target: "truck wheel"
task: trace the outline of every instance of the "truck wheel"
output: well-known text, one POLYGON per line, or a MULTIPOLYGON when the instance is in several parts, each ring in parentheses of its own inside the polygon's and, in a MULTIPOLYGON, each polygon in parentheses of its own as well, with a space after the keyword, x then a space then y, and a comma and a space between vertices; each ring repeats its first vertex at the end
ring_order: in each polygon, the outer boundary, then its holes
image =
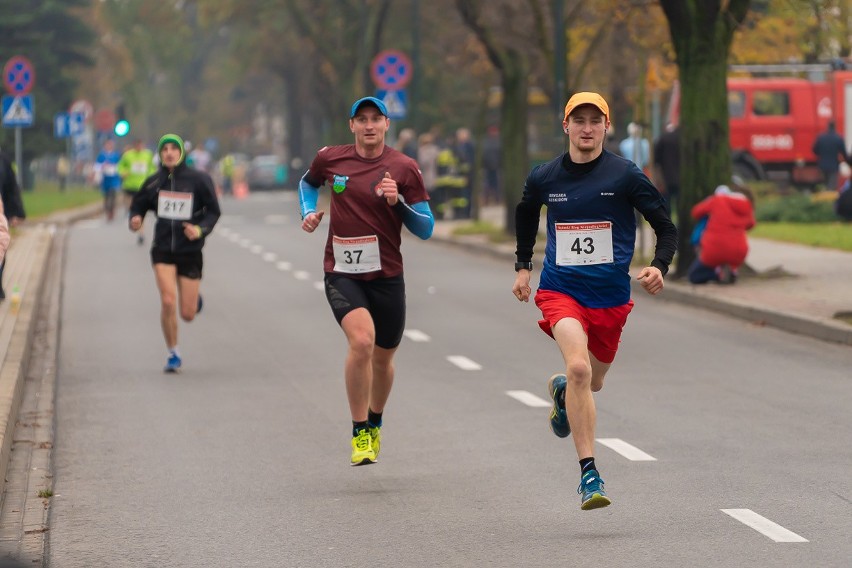
POLYGON ((740 177, 746 183, 760 180, 760 178, 756 171, 749 165, 743 162, 735 162, 732 166, 732 170, 733 174, 740 177))

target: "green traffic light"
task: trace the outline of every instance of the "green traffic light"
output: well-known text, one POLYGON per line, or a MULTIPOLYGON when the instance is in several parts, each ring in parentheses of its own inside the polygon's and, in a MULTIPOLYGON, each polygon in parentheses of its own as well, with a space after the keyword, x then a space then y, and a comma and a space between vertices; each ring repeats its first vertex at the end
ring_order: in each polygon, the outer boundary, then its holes
POLYGON ((126 120, 120 120, 115 124, 114 131, 115 134, 120 137, 126 136, 130 131, 130 123, 126 120))

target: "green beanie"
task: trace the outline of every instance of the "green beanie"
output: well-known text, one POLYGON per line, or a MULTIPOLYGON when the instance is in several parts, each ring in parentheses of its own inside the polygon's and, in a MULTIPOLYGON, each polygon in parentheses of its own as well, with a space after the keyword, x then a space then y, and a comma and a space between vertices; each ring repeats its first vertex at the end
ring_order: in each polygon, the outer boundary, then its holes
POLYGON ((181 153, 180 158, 178 163, 183 162, 185 157, 185 151, 184 142, 181 137, 175 134, 166 134, 161 137, 158 144, 158 156, 166 143, 172 143, 176 145, 180 148, 181 153))

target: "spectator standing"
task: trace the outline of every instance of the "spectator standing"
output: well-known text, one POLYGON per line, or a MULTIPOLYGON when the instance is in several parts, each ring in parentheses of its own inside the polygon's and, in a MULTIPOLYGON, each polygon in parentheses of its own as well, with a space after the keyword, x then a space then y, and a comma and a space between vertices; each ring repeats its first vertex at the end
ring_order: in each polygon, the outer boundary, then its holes
POLYGON ((3 215, 0 219, 0 249, 4 253, 0 258, 0 301, 6 298, 2 282, 6 262, 5 253, 9 243, 9 227, 16 227, 25 216, 20 187, 18 183, 11 159, 0 151, 0 197, 2 197, 3 215))
POLYGON ((486 137, 483 143, 482 152, 483 167, 485 175, 485 188, 484 202, 487 206, 500 203, 502 199, 500 184, 500 156, 501 146, 499 128, 492 125, 487 130, 486 137))
POLYGON ((700 284, 715 281, 725 284, 733 284, 736 280, 739 266, 744 262, 748 252, 748 243, 746 232, 754 226, 755 222, 751 192, 746 187, 737 187, 736 193, 725 185, 719 185, 713 194, 695 205, 691 212, 693 219, 697 220, 707 217, 706 226, 701 234, 698 258, 693 263, 689 270, 688 276, 691 283, 700 284))
POLYGON ((434 195, 430 197, 431 207, 437 219, 446 219, 454 212, 453 207, 463 197, 467 181, 466 177, 461 173, 459 160, 455 151, 452 137, 449 137, 443 146, 439 148, 436 168, 437 174, 434 195))
POLYGON ((60 155, 57 161, 56 168, 60 192, 64 192, 66 190, 68 179, 70 172, 70 162, 66 156, 60 155))
POLYGON ((677 199, 680 189, 680 143, 679 128, 670 122, 654 144, 655 181, 663 196, 670 215, 673 209, 673 201, 677 199))
POLYGON ((632 122, 627 126, 628 137, 621 141, 619 145, 619 151, 622 156, 634 162, 641 170, 645 171, 649 163, 650 155, 650 149, 648 140, 642 137, 641 127, 636 122, 632 122))
POLYGON ((414 130, 410 128, 405 128, 400 131, 395 148, 396 149, 412 159, 417 160, 417 143, 416 134, 414 130))
POLYGON ((459 128, 456 132, 455 146, 454 150, 458 161, 459 173, 465 178, 465 183, 460 196, 454 199, 452 203, 453 209, 453 217, 457 219, 466 219, 471 217, 471 205, 473 189, 475 181, 475 149, 470 130, 466 128, 459 128))
POLYGON ((437 162, 440 149, 434 140, 434 136, 430 133, 424 133, 418 138, 417 161, 421 171, 425 187, 431 199, 435 189, 437 174, 437 162))
POLYGON ((822 173, 827 189, 833 191, 838 190, 838 179, 839 163, 841 159, 852 165, 852 163, 845 147, 845 143, 842 137, 836 132, 834 120, 829 122, 825 131, 817 137, 812 147, 812 151, 816 155, 818 166, 822 173))

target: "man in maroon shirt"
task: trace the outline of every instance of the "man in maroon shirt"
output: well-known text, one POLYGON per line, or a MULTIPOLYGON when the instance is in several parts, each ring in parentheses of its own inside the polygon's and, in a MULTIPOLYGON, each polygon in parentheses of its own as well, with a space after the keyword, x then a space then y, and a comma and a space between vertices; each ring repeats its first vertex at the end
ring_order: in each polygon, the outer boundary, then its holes
POLYGON ((331 188, 331 212, 324 261, 326 295, 335 317, 347 337, 349 347, 345 365, 345 379, 353 426, 351 465, 375 464, 379 452, 382 414, 394 380, 393 356, 401 340, 405 324, 405 291, 402 256, 400 249, 402 224, 423 240, 430 238, 434 224, 421 174, 415 161, 385 144, 385 136, 390 124, 384 102, 367 96, 351 106, 349 125, 355 137, 355 144, 325 147, 319 150, 310 167, 298 184, 303 230, 310 233, 316 231, 325 213, 317 208, 318 188, 327 183, 331 188))

